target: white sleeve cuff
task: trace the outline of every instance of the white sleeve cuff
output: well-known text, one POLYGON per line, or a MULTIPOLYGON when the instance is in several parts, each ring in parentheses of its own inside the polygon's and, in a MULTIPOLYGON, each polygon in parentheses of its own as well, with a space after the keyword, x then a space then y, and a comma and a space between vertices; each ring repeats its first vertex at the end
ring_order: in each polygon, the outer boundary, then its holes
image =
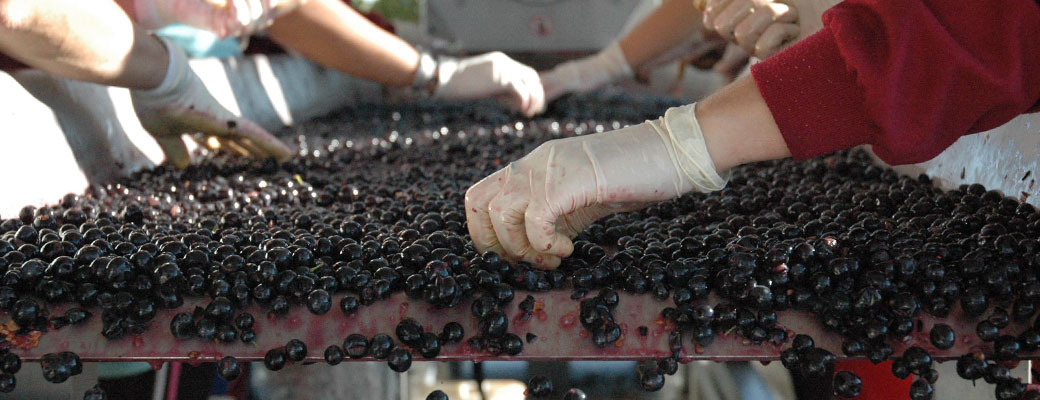
POLYGON ((693 190, 704 192, 717 191, 723 189, 729 180, 729 176, 723 177, 719 175, 715 168, 714 163, 707 149, 704 137, 694 112, 695 104, 670 108, 663 118, 649 122, 665 142, 671 144, 671 156, 681 176, 683 193, 693 190))

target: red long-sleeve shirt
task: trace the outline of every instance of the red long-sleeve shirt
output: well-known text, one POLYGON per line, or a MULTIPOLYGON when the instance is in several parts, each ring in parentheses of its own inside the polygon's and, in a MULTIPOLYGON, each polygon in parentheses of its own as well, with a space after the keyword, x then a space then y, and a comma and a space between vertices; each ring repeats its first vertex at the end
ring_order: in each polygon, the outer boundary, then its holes
POLYGON ((870 144, 878 157, 891 164, 915 163, 931 159, 964 135, 985 131, 1001 125, 1020 114, 1040 110, 1040 4, 1035 0, 846 0, 823 14, 823 30, 752 68, 753 76, 794 158, 804 159, 863 144, 870 144))

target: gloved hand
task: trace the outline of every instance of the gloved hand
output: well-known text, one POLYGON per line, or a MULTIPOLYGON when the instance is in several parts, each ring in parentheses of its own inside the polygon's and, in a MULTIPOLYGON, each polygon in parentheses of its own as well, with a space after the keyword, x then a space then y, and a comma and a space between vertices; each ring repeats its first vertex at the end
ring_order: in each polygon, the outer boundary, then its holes
POLYGON ((799 23, 799 16, 796 8, 786 3, 774 0, 707 0, 703 14, 704 26, 730 41, 737 44, 750 54, 761 59, 765 59, 793 43, 801 36, 802 29, 799 23))
POLYGON ((190 156, 182 139, 183 134, 199 133, 216 139, 224 146, 243 155, 265 158, 270 157, 282 161, 289 158, 292 153, 288 147, 261 127, 250 121, 236 116, 218 103, 207 90, 199 78, 190 68, 183 52, 169 41, 162 39, 169 55, 169 62, 165 77, 157 88, 145 90, 131 90, 131 97, 136 113, 143 127, 153 135, 165 154, 167 161, 177 167, 183 168, 190 164, 190 156))
POLYGON ((543 88, 537 72, 533 69, 512 59, 500 52, 493 52, 457 60, 446 58, 441 60, 437 73, 437 86, 432 94, 434 98, 449 100, 468 100, 491 97, 499 99, 512 109, 530 117, 541 113, 545 107, 545 100, 543 88))
POLYGON ((594 90, 606 84, 633 76, 633 71, 627 60, 618 42, 614 43, 594 55, 584 58, 563 63, 546 72, 541 73, 542 84, 545 88, 545 97, 547 103, 567 93, 581 93, 594 90))
POLYGON ((133 19, 147 29, 156 30, 176 23, 180 23, 209 31, 222 38, 232 36, 241 36, 255 33, 267 26, 278 16, 298 6, 304 0, 134 0, 133 19))
POLYGON ((543 268, 554 268, 573 251, 572 238, 596 219, 617 212, 638 209, 645 203, 675 198, 692 191, 707 192, 722 189, 728 180, 717 173, 694 113, 694 104, 668 110, 663 118, 614 131, 546 142, 529 154, 473 185, 466 193, 466 207, 468 228, 475 246, 479 251, 495 251, 512 260, 521 260, 543 268))

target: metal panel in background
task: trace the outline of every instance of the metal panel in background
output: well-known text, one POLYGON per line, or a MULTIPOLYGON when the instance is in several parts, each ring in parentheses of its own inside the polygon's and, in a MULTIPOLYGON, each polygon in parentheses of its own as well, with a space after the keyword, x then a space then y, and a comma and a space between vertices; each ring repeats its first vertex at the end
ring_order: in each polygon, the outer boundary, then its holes
POLYGON ((1026 114, 990 131, 961 138, 937 157, 924 163, 893 167, 900 174, 914 175, 925 173, 932 177, 936 184, 945 189, 956 189, 959 185, 977 183, 984 185, 988 190, 999 190, 1005 195, 1036 206, 1040 206, 1040 144, 1040 114, 1026 114))
POLYGON ((467 52, 489 51, 493 50, 523 52, 596 51, 604 47, 619 36, 639 6, 655 2, 647 0, 426 0, 428 30, 431 35, 453 41, 460 50, 467 52))

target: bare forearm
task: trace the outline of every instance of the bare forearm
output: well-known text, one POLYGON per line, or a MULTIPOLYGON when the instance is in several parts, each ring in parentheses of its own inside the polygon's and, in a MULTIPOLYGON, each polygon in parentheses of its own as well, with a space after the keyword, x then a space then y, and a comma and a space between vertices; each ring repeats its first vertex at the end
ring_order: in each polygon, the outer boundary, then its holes
POLYGON ((167 54, 161 42, 137 27, 117 4, 110 0, 89 1, 69 0, 0 0, 0 51, 26 64, 61 77, 129 88, 149 88, 157 86, 162 80, 167 62, 167 54))
POLYGON ((620 45, 632 69, 636 69, 644 63, 684 42, 697 33, 701 28, 701 14, 693 5, 692 0, 668 0, 656 9, 620 40, 620 45))
POLYGON ((697 104, 696 113, 708 150, 719 173, 745 163, 789 157, 791 154, 767 105, 758 90, 753 78, 746 76, 728 85, 697 104))
POLYGON ((403 87, 411 84, 419 61, 419 54, 412 46, 368 21, 365 17, 338 0, 311 0, 293 11, 277 19, 267 31, 271 38, 283 45, 322 65, 351 75, 389 85, 403 87))

